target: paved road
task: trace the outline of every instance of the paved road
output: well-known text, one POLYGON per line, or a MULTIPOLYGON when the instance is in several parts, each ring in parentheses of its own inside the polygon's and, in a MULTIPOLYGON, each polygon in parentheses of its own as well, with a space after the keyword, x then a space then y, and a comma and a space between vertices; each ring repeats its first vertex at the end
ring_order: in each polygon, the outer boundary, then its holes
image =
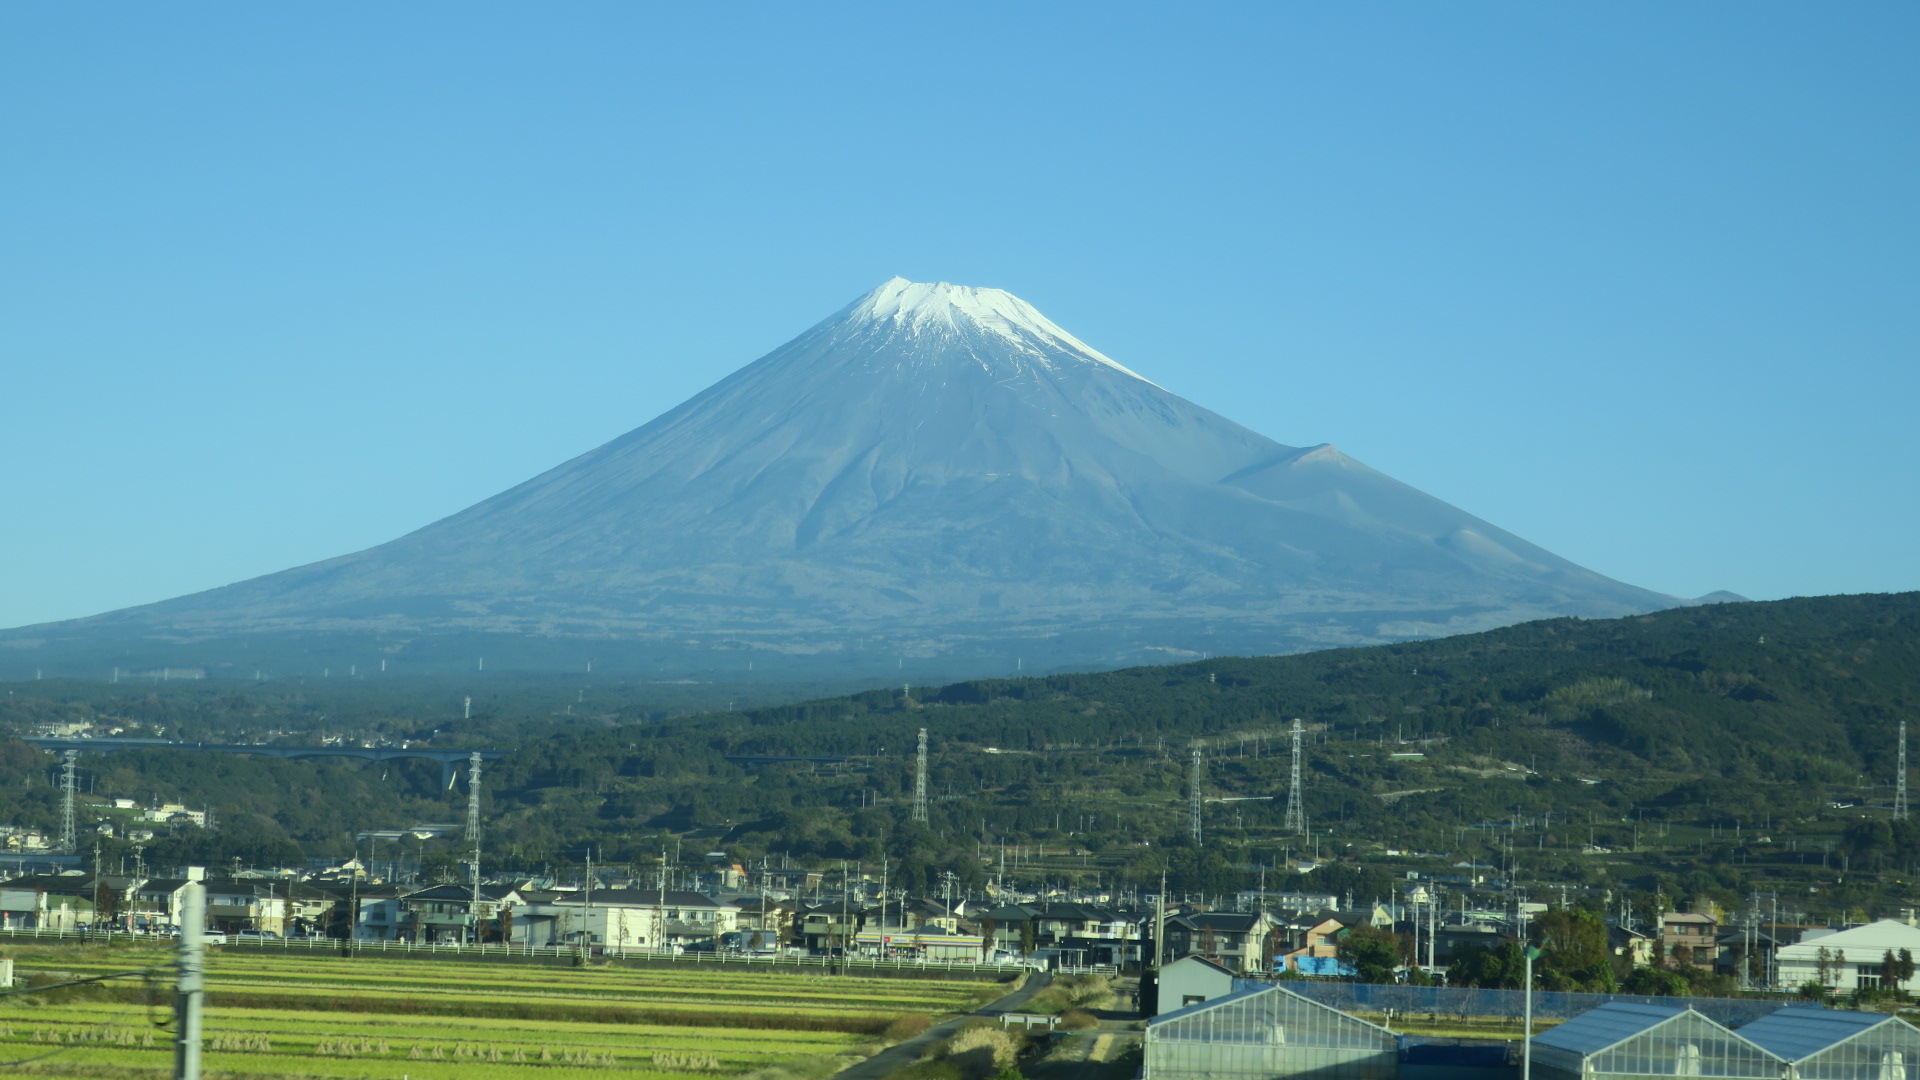
POLYGON ((833 1076, 831 1080, 880 1080, 887 1075, 916 1061, 927 1047, 937 1041, 952 1037, 964 1021, 973 1016, 993 1016, 1020 1011, 1029 999, 1051 982, 1051 974, 1035 971, 1021 988, 968 1014, 963 1014, 932 1027, 921 1035, 891 1047, 872 1057, 848 1067, 833 1076))

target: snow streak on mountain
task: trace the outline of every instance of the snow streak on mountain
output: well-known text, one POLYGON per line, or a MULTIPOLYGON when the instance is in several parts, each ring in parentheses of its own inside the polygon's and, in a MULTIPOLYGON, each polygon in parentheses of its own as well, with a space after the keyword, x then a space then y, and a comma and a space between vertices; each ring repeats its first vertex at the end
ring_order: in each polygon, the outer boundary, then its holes
POLYGON ((665 670, 717 649, 841 664, 841 675, 902 656, 951 660, 949 671, 1002 672, 1017 652, 1029 665, 1105 665, 1210 652, 1272 652, 1473 630, 1549 615, 1610 616, 1670 606, 1680 601, 1604 578, 1373 470, 1330 446, 1286 447, 1172 394, 1085 344, 1009 292, 893 279, 788 343, 644 426, 449 518, 372 549, 155 605, 9 633, 16 648, 105 638, 173 644, 374 639, 388 655, 426 649, 445 636, 544 643, 540 655, 595 651, 654 656, 665 670))

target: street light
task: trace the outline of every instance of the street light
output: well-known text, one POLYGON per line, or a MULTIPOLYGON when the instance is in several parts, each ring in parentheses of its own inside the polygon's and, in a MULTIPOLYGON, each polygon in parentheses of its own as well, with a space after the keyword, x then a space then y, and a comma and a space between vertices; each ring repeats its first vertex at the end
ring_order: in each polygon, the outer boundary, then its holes
POLYGON ((1544 953, 1544 949, 1528 944, 1524 948, 1525 962, 1524 1016, 1523 1058, 1521 1080, 1531 1080, 1531 1049, 1532 1023, 1533 961, 1544 953))

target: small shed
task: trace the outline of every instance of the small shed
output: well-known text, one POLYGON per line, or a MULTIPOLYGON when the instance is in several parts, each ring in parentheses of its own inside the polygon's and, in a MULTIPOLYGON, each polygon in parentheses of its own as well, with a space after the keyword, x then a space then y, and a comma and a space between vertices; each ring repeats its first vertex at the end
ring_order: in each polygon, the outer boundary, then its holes
POLYGON ((1739 1027, 1739 1034, 1789 1062, 1796 1080, 1909 1080, 1909 1070, 1920 1063, 1920 1030, 1892 1015, 1790 1005, 1739 1027))
POLYGON ((1142 1080, 1279 1080, 1310 1075, 1316 1080, 1398 1080, 1400 1037, 1392 1031, 1308 999, 1280 985, 1248 986, 1231 994, 1156 1017, 1147 1024, 1142 1080))
POLYGON ((1699 1076, 1764 1080, 1780 1080, 1787 1073, 1784 1059, 1690 1008, 1618 1002, 1609 1002, 1534 1036, 1531 1041, 1532 1071, 1543 1080, 1608 1080, 1657 1076, 1699 1076))
POLYGON ((1204 957, 1187 956, 1164 966, 1158 976, 1158 1013, 1167 1013, 1228 995, 1234 991, 1237 977, 1233 971, 1204 957))

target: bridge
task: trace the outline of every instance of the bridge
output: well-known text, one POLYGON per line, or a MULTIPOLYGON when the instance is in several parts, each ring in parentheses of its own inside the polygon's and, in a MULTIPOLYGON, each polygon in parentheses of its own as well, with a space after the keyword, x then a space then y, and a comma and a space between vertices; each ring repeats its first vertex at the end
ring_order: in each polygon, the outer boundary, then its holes
POLYGON ((21 740, 49 752, 76 751, 106 753, 120 750, 164 749, 214 753, 246 754, 292 759, 323 757, 337 757, 376 761, 411 759, 438 761, 442 764, 442 784, 449 789, 453 788, 459 767, 477 753, 482 760, 499 760, 509 753, 501 750, 433 749, 418 747, 372 747, 345 745, 316 746, 194 743, 152 738, 106 737, 98 738, 62 738, 33 736, 21 740))

